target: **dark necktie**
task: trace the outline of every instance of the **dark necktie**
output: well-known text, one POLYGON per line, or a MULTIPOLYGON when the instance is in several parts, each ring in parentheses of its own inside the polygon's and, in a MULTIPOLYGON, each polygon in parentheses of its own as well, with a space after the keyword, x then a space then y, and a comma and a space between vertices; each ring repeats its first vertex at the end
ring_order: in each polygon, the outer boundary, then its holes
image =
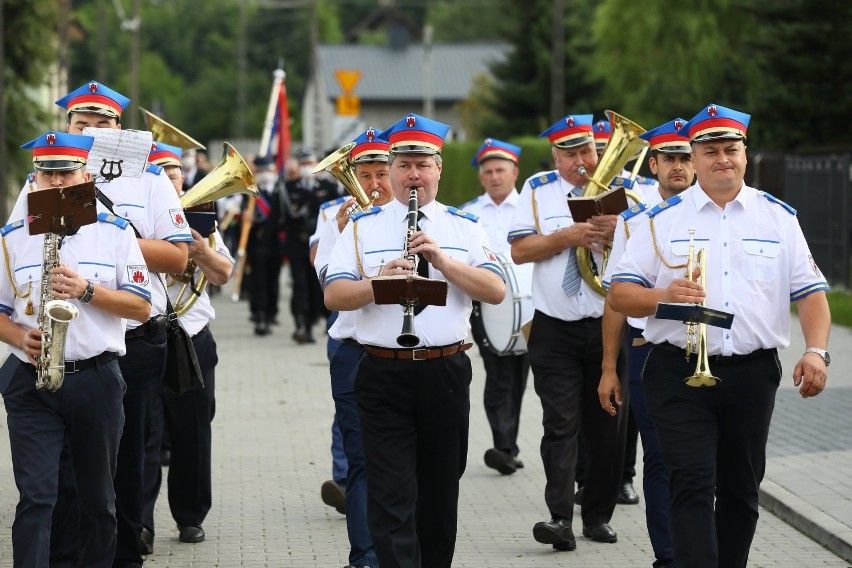
MULTIPOLYGON (((429 264, 423 256, 421 252, 416 255, 418 259, 417 264, 417 275, 425 278, 429 278, 429 264)), ((424 216, 423 211, 418 211, 417 223, 417 230, 421 230, 420 223, 424 216)), ((414 313, 416 317, 420 312, 428 306, 424 305, 418 305, 414 307, 414 313)))

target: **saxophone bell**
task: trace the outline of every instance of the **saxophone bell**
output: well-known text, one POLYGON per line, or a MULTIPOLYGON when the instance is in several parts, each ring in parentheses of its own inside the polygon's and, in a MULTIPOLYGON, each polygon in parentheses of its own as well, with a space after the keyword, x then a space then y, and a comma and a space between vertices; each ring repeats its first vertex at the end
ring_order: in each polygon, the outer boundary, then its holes
POLYGON ((54 392, 60 388, 64 382, 65 366, 65 348, 69 323, 79 316, 79 311, 72 303, 58 299, 54 299, 47 302, 44 306, 44 316, 46 320, 46 326, 42 328, 42 335, 41 354, 38 360, 37 378, 36 385, 37 389, 54 392))

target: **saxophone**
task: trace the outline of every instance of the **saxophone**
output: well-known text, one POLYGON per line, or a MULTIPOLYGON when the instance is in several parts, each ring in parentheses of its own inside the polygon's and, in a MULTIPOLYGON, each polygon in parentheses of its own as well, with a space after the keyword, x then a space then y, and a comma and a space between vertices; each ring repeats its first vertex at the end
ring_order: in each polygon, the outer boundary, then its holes
POLYGON ((42 334, 41 345, 41 353, 38 359, 36 389, 54 392, 59 389, 64 381, 65 369, 65 347, 68 326, 71 321, 79 316, 79 310, 68 301, 54 298, 51 282, 51 270, 60 265, 59 250, 61 236, 48 231, 44 234, 43 249, 43 258, 40 288, 40 298, 37 322, 42 334))

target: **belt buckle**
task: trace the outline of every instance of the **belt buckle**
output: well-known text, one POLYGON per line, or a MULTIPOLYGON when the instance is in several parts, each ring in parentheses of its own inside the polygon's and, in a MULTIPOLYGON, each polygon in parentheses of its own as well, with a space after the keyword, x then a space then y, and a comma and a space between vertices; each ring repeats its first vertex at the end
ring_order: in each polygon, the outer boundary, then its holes
POLYGON ((67 361, 64 363, 65 369, 65 373, 74 373, 78 372, 77 366, 76 365, 76 361, 67 361))
POLYGON ((421 348, 417 349, 411 349, 412 356, 412 360, 428 360, 428 348, 421 348), (424 357, 418 357, 418 353, 422 353, 424 357))

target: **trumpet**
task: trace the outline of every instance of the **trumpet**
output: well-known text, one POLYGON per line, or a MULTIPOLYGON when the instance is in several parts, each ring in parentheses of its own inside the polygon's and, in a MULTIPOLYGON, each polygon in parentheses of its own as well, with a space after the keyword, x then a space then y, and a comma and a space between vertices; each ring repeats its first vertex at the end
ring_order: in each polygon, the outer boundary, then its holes
MULTIPOLYGON (((409 198, 406 235, 403 250, 403 257, 412 264, 412 274, 416 274, 418 265, 418 256, 410 252, 410 244, 417 229, 418 205, 418 200, 417 187, 412 187, 410 191, 409 198)), ((417 302, 408 300, 403 305, 403 324, 401 332, 397 339, 397 343, 404 347, 413 347, 420 343, 420 339, 415 332, 414 309, 417 302)))
MULTIPOLYGON (((694 387, 712 387, 722 380, 712 375, 709 366, 709 359, 707 349, 707 323, 689 322, 687 328, 686 347, 685 351, 687 362, 693 352, 697 357, 695 373, 685 379, 685 384, 694 387)), ((694 283, 700 280, 701 285, 706 287, 706 249, 700 249, 696 255, 694 244, 695 228, 689 228, 689 242, 687 266, 687 278, 694 283), (700 272, 696 279, 694 272, 697 265, 700 272)), ((706 299, 701 302, 702 307, 706 306, 706 299)))

